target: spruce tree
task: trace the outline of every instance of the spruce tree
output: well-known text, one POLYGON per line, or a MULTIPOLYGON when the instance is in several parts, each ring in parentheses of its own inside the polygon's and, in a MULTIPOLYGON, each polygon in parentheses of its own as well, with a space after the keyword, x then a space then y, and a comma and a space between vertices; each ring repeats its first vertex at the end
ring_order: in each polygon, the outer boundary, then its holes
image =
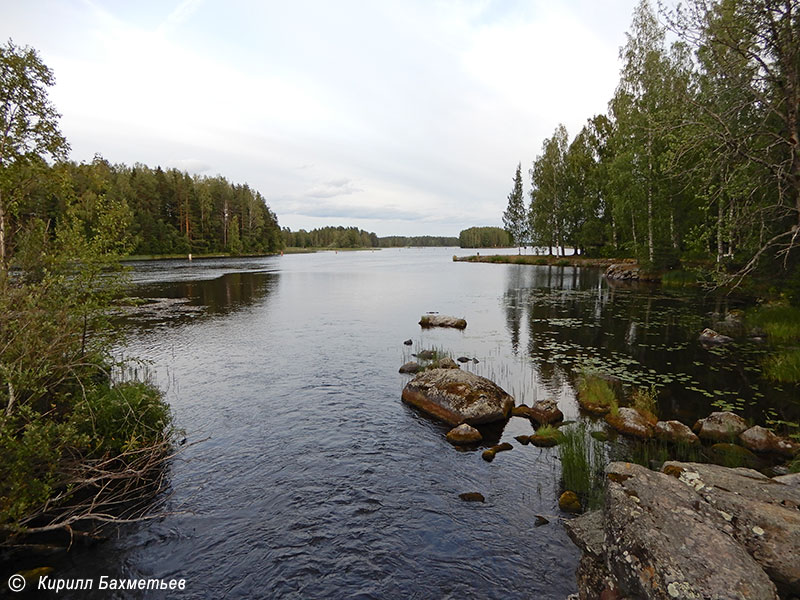
POLYGON ((503 217, 504 227, 511 237, 514 243, 518 248, 522 246, 526 245, 528 229, 527 225, 528 221, 523 194, 521 170, 521 163, 518 164, 514 178, 514 183, 512 191, 508 197, 508 205, 503 217))

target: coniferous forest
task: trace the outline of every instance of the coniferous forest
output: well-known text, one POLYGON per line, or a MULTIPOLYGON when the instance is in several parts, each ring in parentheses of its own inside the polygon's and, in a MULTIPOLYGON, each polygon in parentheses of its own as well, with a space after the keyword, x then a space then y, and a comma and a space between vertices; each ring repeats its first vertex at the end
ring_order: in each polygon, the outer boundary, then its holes
POLYGON ((96 223, 103 212, 113 208, 121 217, 131 240, 130 251, 134 255, 195 254, 211 253, 250 254, 280 251, 282 239, 276 216, 267 205, 262 195, 245 184, 235 184, 220 176, 211 177, 193 176, 175 169, 152 168, 139 164, 132 166, 112 164, 98 156, 90 163, 60 162, 52 166, 40 163, 31 168, 29 176, 18 181, 18 199, 9 229, 13 233, 9 241, 14 246, 14 236, 23 233, 33 222, 58 223, 69 205, 74 204, 89 227, 96 223))

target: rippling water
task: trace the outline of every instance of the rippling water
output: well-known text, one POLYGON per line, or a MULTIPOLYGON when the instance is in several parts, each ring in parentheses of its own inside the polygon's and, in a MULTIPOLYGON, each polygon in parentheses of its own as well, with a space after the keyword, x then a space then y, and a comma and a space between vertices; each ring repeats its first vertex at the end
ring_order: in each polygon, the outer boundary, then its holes
MULTIPOLYGON (((127 354, 147 359, 190 443, 172 468, 170 508, 178 514, 124 528, 116 539, 62 558, 53 577, 185 577, 188 588, 176 598, 561 598, 576 590, 574 573, 579 557, 558 519, 559 465, 556 450, 518 445, 512 437, 532 431, 529 422, 517 418, 489 433, 489 442, 511 441, 516 447, 486 464, 478 450, 459 451, 445 441, 446 428, 401 403, 399 395, 406 379, 396 371, 414 350, 433 347, 480 360, 466 367, 496 380, 522 403, 555 396, 568 418, 578 417, 572 385, 575 364, 595 360, 624 367, 672 388, 661 410, 687 419, 712 406, 706 390, 722 386, 729 400, 744 395, 745 410, 757 410, 760 386, 747 358, 709 355, 692 340, 720 301, 698 295, 668 294, 649 288, 610 288, 595 270, 451 262, 454 249, 406 249, 213 261, 171 261, 134 264, 134 294, 149 298, 189 298, 189 304, 159 302, 158 309, 129 319, 127 354), (417 321, 427 310, 467 317, 467 330, 420 330, 417 321), (462 502, 459 493, 481 491, 486 503, 462 502), (536 514, 548 517, 550 524, 535 528, 536 514), (401 342, 409 337, 415 341, 411 350, 401 342)), ((111 592, 60 593, 59 598, 115 597, 111 592)), ((116 597, 137 597, 130 591, 116 597)))

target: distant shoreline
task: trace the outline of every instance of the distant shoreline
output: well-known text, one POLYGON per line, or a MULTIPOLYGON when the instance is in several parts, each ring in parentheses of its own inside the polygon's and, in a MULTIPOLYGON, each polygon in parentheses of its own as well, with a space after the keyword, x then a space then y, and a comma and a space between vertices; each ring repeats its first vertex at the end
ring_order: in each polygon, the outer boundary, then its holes
POLYGON ((453 256, 453 262, 474 262, 508 264, 520 264, 544 266, 566 266, 606 268, 613 264, 636 264, 635 259, 611 258, 589 258, 577 255, 562 257, 542 255, 487 255, 483 256, 478 254, 460 257, 453 256))

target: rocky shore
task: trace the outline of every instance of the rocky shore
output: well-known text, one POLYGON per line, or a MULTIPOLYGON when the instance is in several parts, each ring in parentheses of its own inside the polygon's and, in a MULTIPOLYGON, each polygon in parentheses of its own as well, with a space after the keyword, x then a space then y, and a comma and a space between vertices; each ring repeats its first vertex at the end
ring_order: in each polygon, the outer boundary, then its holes
POLYGON ((577 573, 580 600, 687 599, 790 599, 800 594, 800 474, 769 478, 754 470, 695 463, 666 462, 660 473, 629 463, 613 462, 606 469, 605 505, 601 511, 587 513, 566 523, 567 532, 583 553, 577 573))

